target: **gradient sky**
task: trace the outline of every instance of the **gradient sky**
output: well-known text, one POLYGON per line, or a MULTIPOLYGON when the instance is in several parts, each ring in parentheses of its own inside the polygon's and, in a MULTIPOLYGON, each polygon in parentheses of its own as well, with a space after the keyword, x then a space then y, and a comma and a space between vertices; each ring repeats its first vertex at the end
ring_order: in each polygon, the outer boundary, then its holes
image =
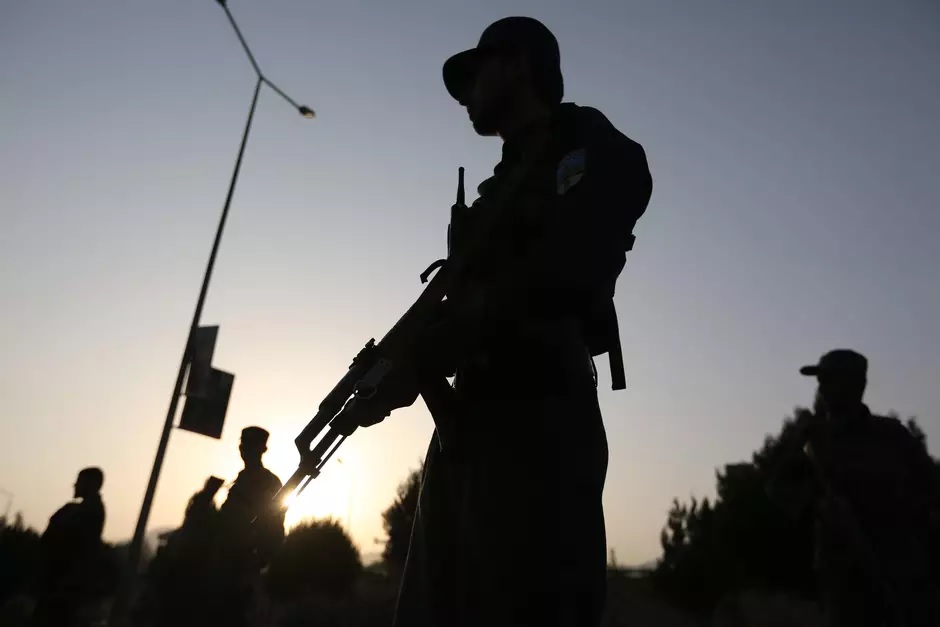
MULTIPOLYGON (((560 39, 568 100, 597 107, 647 150, 656 187, 617 293, 629 389, 611 393, 605 357, 599 361, 602 400, 611 448, 606 504, 610 544, 621 562, 638 563, 659 555, 658 538, 671 498, 712 494, 716 467, 747 457, 796 405, 810 403, 815 385, 796 371, 831 347, 852 346, 871 357, 869 403, 876 410, 919 416, 936 453, 940 437, 940 270, 940 158, 940 10, 929 0, 732 1, 536 2, 230 0, 229 4, 270 79, 318 112, 317 120, 303 120, 270 90, 263 91, 202 323, 221 325, 214 365, 237 374, 222 441, 174 430, 151 519, 151 528, 176 526, 188 498, 211 473, 233 479, 240 467, 236 445, 241 427, 258 423, 272 432, 267 464, 284 480, 298 461, 291 442, 365 341, 383 335, 421 290, 417 274, 442 254, 458 166, 465 166, 470 190, 490 174, 499 156, 499 140, 475 137, 464 112, 444 91, 439 68, 447 55, 475 44, 485 25, 508 14, 530 14, 543 20, 560 39)), ((132 533, 253 88, 253 74, 222 11, 214 1, 8 0, 0 6, 0 486, 14 495, 12 507, 39 529, 69 496, 74 475, 84 465, 99 464, 106 472, 107 540, 122 540, 132 533)), ((351 439, 296 506, 291 518, 331 513, 348 520, 362 552, 376 552, 383 510, 398 484, 423 456, 432 425, 422 402, 351 439)))

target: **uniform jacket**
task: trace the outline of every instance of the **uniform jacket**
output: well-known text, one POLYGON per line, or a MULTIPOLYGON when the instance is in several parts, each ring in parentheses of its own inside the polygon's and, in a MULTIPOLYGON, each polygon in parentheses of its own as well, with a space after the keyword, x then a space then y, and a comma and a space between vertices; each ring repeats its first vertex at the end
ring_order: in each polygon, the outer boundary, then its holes
MULTIPOLYGON (((538 155, 530 154, 542 128, 504 142, 501 159, 492 176, 478 186, 479 198, 469 209, 468 222, 492 208, 490 200, 505 182, 507 172, 525 160, 536 158, 538 170, 523 192, 517 220, 491 242, 488 255, 469 270, 463 292, 452 299, 464 326, 459 335, 465 339, 464 350, 484 349, 469 356, 471 360, 482 355, 491 363, 529 354, 532 368, 540 371, 567 360, 572 343, 586 345, 593 356, 607 351, 617 331, 613 310, 614 285, 633 242, 633 227, 646 210, 653 189, 644 148, 618 130, 599 110, 564 102, 548 127, 549 147, 538 155)), ((458 362, 469 357, 465 353, 457 357, 458 362)), ((460 235, 455 233, 456 246, 460 245, 460 235)))

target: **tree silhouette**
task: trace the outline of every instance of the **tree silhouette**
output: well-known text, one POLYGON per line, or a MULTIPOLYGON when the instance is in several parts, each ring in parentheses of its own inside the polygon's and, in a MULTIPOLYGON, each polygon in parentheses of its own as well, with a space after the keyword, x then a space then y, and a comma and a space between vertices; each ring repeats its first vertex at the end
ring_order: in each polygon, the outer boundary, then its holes
MULTIPOLYGON (((922 446, 926 447, 926 434, 918 425, 915 418, 911 417, 906 422, 906 427, 915 438, 922 446)), ((895 413, 892 417, 900 419, 895 413)))
POLYGON ((390 573, 396 575, 400 574, 404 566, 408 551, 411 533, 417 507, 423 470, 419 468, 410 472, 408 476, 398 487, 396 497, 393 502, 382 514, 384 528, 387 538, 382 557, 387 566, 390 573))
POLYGON ((716 501, 712 504, 705 500, 699 508, 694 498, 690 507, 674 501, 661 536, 663 556, 656 568, 655 579, 660 589, 674 602, 690 610, 710 612, 723 597, 748 589, 784 590, 802 595, 813 595, 812 544, 812 519, 808 515, 796 520, 787 519, 770 500, 765 488, 782 455, 787 454, 796 421, 787 418, 779 435, 767 438, 750 462, 731 464, 716 472, 716 501))
POLYGON ((34 530, 25 526, 19 512, 11 525, 4 521, 0 531, 0 604, 15 595, 30 594, 35 591, 41 558, 40 535, 34 530))
POLYGON ((272 559, 266 574, 266 586, 271 596, 278 601, 293 601, 309 595, 335 599, 343 599, 350 596, 363 569, 359 552, 340 522, 331 518, 303 522, 291 530, 281 548, 272 559))

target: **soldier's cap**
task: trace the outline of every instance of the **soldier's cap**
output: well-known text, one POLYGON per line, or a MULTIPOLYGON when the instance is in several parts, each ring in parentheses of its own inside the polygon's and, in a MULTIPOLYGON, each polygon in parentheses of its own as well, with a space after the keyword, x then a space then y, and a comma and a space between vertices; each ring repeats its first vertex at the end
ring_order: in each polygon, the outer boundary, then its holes
POLYGON ((241 433, 241 441, 246 444, 251 444, 265 446, 269 436, 269 432, 262 428, 255 426, 250 426, 243 429, 241 433))
POLYGON ((822 356, 817 364, 804 366, 800 369, 800 373, 806 376, 818 376, 822 374, 833 374, 854 377, 866 377, 868 363, 866 357, 855 351, 848 349, 837 349, 828 352, 822 356))
POLYGON ((443 79, 448 92, 454 99, 458 100, 463 91, 474 78, 481 62, 491 55, 512 51, 521 51, 533 60, 542 72, 550 73, 555 81, 560 81, 560 54, 558 42, 550 30, 541 22, 531 17, 511 16, 496 21, 484 30, 476 47, 458 53, 450 57, 443 65, 443 79))

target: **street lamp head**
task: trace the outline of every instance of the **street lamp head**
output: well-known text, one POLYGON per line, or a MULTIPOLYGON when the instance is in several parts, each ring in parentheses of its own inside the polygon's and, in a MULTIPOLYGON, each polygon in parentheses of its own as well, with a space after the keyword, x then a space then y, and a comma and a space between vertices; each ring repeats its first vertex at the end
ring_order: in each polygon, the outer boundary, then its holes
POLYGON ((298 109, 301 115, 306 118, 310 119, 315 118, 315 112, 309 108, 305 106, 299 106, 298 109))

